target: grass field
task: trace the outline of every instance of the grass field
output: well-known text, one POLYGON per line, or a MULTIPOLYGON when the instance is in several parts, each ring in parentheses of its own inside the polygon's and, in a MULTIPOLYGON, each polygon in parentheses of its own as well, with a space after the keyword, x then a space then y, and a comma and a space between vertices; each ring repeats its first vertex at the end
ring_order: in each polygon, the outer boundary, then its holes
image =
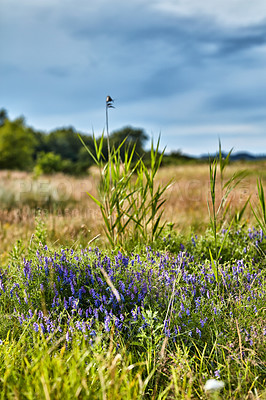
MULTIPOLYGON (((16 239, 29 239, 34 231, 35 218, 39 208, 48 231, 49 242, 61 245, 75 246, 84 246, 97 235, 102 235, 96 242, 101 244, 105 241, 100 211, 94 203, 89 198, 86 192, 90 192, 96 197, 99 177, 98 171, 93 167, 88 177, 76 178, 59 174, 35 178, 31 173, 3 171, 0 172, 0 201, 1 207, 0 214, 2 255, 11 248, 16 239)), ((179 232, 187 233, 192 230, 198 233, 204 232, 209 222, 209 218, 207 206, 207 198, 209 191, 209 177, 208 164, 198 165, 197 164, 163 168, 159 170, 156 180, 157 183, 165 184, 172 179, 172 184, 165 194, 167 201, 164 208, 164 219, 168 222, 174 223, 175 229, 179 232)), ((241 208, 250 194, 255 205, 257 201, 256 188, 256 181, 258 176, 266 177, 266 162, 256 163, 236 163, 228 167, 227 174, 232 174, 235 170, 247 169, 249 174, 234 191, 231 196, 232 210, 241 208)), ((250 225, 255 222, 248 207, 245 216, 250 225)), ((219 183, 218 190, 217 201, 219 201, 219 183)))
MULTIPOLYGON (((212 194, 208 164, 160 168, 154 182, 156 187, 172 182, 165 194, 163 221, 167 222, 161 235, 152 243, 136 243, 130 250, 118 245, 113 249, 106 239, 101 213, 86 191, 97 197, 99 171, 92 167, 89 176, 80 178, 58 175, 35 177, 28 173, 1 171, 0 195, 1 251, 0 284, 0 399, 234 399, 249 400, 266 399, 265 336, 265 268, 266 232, 259 227, 248 203, 243 216, 237 214, 249 199, 255 211, 259 208, 257 177, 265 182, 266 162, 230 164, 225 170, 224 182, 241 169, 247 169, 248 174, 230 194, 217 219, 215 229, 210 224, 207 199, 211 208, 212 194)), ((218 207, 224 194, 221 183, 217 178, 214 203, 218 207)))

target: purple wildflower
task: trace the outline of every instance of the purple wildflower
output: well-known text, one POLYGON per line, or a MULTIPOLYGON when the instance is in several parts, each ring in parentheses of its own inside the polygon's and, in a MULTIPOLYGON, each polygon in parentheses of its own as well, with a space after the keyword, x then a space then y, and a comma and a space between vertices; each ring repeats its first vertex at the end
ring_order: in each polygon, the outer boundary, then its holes
POLYGON ((1 278, 0 281, 0 288, 4 293, 5 291, 4 286, 1 278))
POLYGON ((216 378, 220 379, 220 370, 219 369, 215 371, 214 374, 216 378))
POLYGON ((199 336, 200 338, 201 336, 201 330, 196 327, 196 332, 199 336))

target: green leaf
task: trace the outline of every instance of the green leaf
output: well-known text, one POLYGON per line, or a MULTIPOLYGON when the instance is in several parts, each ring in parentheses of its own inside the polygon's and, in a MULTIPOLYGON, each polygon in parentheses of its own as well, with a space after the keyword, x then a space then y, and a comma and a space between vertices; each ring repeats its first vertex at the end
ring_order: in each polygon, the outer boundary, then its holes
POLYGON ((250 195, 242 208, 242 209, 235 214, 235 222, 238 223, 240 222, 242 218, 247 206, 250 201, 251 195, 250 195))
POLYGON ((218 271, 214 260, 213 257, 211 250, 210 248, 209 250, 211 261, 211 265, 215 278, 215 279, 218 284, 218 271))
POLYGON ((219 250, 219 252, 217 256, 217 260, 216 261, 218 262, 220 256, 225 243, 227 237, 230 231, 233 221, 233 218, 225 234, 219 250))
POLYGON ((79 133, 78 136, 83 145, 89 154, 93 159, 97 166, 98 164, 99 166, 98 161, 93 154, 89 148, 88 148, 80 135, 79 133))
POLYGON ((103 208, 103 204, 92 195, 88 192, 87 191, 88 196, 101 208, 103 208))

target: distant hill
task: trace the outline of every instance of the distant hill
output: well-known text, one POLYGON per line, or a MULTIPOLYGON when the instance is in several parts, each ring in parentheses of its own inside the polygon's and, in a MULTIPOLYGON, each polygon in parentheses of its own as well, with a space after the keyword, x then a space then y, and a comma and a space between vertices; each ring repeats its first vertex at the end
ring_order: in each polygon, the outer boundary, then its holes
MULTIPOLYGON (((266 160, 266 154, 252 154, 248 152, 239 152, 231 154, 230 159, 232 161, 238 161, 242 160, 247 161, 266 160)), ((217 156, 217 153, 215 153, 210 155, 204 154, 199 157, 202 160, 209 160, 209 158, 213 158, 217 156)), ((222 154, 225 159, 228 153, 222 153, 222 154)))
MULTIPOLYGON (((209 162, 209 159, 213 159, 220 156, 217 152, 212 154, 203 154, 199 156, 195 156, 184 154, 179 150, 169 153, 164 155, 162 162, 162 166, 171 165, 178 165, 186 163, 194 163, 209 162)), ((266 154, 253 154, 248 152, 242 151, 243 152, 232 153, 230 157, 230 162, 243 161, 253 161, 266 160, 266 154)), ((223 159, 227 157, 228 153, 222 152, 223 159)))

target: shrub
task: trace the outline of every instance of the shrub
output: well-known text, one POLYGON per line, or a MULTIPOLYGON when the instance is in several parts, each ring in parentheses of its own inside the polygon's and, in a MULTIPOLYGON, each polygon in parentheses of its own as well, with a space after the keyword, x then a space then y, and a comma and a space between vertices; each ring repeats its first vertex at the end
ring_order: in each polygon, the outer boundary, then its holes
POLYGON ((34 170, 35 174, 39 175, 40 174, 49 174, 62 171, 63 163, 61 156, 53 153, 54 152, 50 152, 46 153, 42 152, 38 154, 38 155, 36 163, 34 170))

